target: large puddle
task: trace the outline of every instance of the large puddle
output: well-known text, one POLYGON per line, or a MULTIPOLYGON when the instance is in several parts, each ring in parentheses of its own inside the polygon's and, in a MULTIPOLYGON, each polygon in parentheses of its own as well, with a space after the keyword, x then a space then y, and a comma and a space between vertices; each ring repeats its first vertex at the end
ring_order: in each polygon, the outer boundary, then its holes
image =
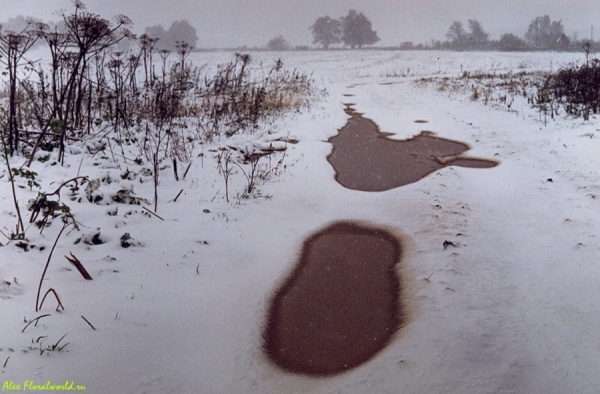
MULTIPOLYGON (((415 137, 405 140, 392 140, 387 137, 391 134, 382 132, 374 122, 353 110, 350 104, 346 104, 345 112, 352 116, 338 134, 328 140, 334 147, 327 159, 336 171, 336 180, 343 186, 350 189, 364 191, 385 191, 415 182, 435 171, 451 165, 474 168, 490 168, 499 165, 497 161, 461 156, 470 148, 466 143, 441 138, 428 131, 423 131, 415 137)), ((426 123, 422 119, 417 123, 426 123)))
POLYGON ((367 361, 387 345, 392 337, 404 322, 404 315, 400 298, 401 285, 396 271, 402 252, 400 241, 388 231, 353 222, 337 222, 314 234, 304 242, 299 261, 292 273, 275 294, 271 304, 264 336, 265 351, 274 363, 290 372, 313 375, 331 375, 346 371, 367 361))

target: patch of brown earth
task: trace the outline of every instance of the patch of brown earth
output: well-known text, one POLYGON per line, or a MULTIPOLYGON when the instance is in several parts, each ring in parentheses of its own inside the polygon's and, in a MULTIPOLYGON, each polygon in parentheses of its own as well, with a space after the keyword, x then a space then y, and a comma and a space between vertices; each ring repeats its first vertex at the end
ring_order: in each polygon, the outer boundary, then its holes
POLYGON ((405 321, 399 295, 402 288, 395 269, 402 255, 401 244, 397 238, 387 231, 351 222, 337 222, 314 234, 305 241, 300 258, 293 272, 275 294, 271 304, 264 336, 265 352, 276 365, 290 372, 312 375, 333 375, 356 367, 369 360, 387 345, 392 337, 405 321))
POLYGON ((438 137, 431 131, 423 131, 418 135, 406 140, 393 140, 389 138, 390 133, 381 132, 374 122, 353 110, 350 104, 346 104, 346 111, 351 117, 339 133, 328 140, 333 146, 332 153, 326 158, 334 168, 336 173, 335 179, 344 187, 355 190, 368 191, 384 191, 416 182, 429 174, 446 166, 453 165, 474 168, 490 168, 498 165, 497 161, 461 156, 471 147, 464 143, 438 137))

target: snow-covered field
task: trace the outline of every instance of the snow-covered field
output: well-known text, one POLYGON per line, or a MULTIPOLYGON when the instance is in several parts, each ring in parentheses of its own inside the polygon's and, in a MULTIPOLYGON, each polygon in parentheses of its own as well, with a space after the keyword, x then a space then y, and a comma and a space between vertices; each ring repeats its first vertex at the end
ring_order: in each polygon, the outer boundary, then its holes
MULTIPOLYGON (((57 313, 55 298, 49 296, 40 312, 34 310, 40 276, 60 227, 57 221, 41 235, 34 225, 26 232, 32 244, 46 247, 25 252, 12 243, 0 249, 0 384, 24 386, 25 382, 84 385, 88 393, 526 393, 594 393, 600 390, 598 367, 600 356, 600 184, 600 128, 597 121, 559 118, 546 124, 526 102, 515 102, 510 111, 473 101, 466 95, 413 84, 420 77, 458 77, 464 70, 549 70, 584 57, 580 54, 536 53, 450 53, 446 52, 322 51, 278 54, 256 52, 254 62, 271 62, 280 55, 286 66, 310 73, 327 94, 305 111, 277 124, 278 133, 300 141, 288 146, 280 175, 258 185, 261 196, 242 198, 243 173, 232 174, 229 203, 225 201, 224 182, 210 151, 195 158, 185 180, 176 181, 169 167, 161 173, 157 219, 138 206, 66 201, 88 237, 100 229, 103 245, 74 244, 81 232, 65 232, 57 244, 41 291, 54 288, 66 309, 57 313), (262 352, 262 333, 271 296, 291 271, 305 238, 332 222, 346 219, 367 221, 402 233, 405 240, 402 266, 409 321, 387 348, 367 363, 342 375, 324 378, 288 374, 273 366, 262 352), (326 159, 332 147, 325 141, 347 122, 343 103, 349 103, 396 138, 408 138, 425 129, 472 146, 467 155, 498 160, 500 165, 491 169, 447 167, 411 185, 383 192, 363 192, 345 189, 334 181, 334 171, 326 159), (94 278, 87 282, 63 256, 73 252, 94 278), (127 232, 141 245, 122 249, 119 238, 127 232), (26 322, 47 313, 35 326, 26 322), (67 334, 54 350, 39 351, 51 347, 67 334), (443 249, 444 240, 458 245, 443 249)), ((50 191, 79 173, 96 179, 108 174, 122 185, 134 186, 136 195, 153 200, 152 182, 126 181, 118 177, 126 168, 94 156, 71 153, 64 167, 34 162, 42 190, 50 191)), ((0 229, 8 235, 17 223, 5 168, 0 170, 0 229)), ((231 60, 230 53, 194 54, 200 64, 231 60)), ((17 189, 21 210, 37 191, 17 189)))

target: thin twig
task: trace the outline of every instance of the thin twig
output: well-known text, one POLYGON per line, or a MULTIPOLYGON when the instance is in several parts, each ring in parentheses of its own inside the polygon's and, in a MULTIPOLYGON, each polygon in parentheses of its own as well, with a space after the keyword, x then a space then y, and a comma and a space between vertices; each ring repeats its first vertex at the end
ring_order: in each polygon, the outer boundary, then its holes
MULTIPOLYGON (((55 344, 51 346, 51 350, 53 351, 56 350, 59 344, 68 334, 67 332, 66 334, 61 337, 55 344)), ((58 351, 60 351, 70 343, 68 343, 62 346, 63 347, 58 348, 58 351)))
POLYGON ((84 279, 88 280, 92 280, 91 276, 77 257, 73 255, 72 251, 71 253, 71 257, 65 256, 67 255, 64 256, 70 263, 74 265, 84 278, 84 279))
POLYGON ((8 172, 9 180, 11 184, 13 200, 17 215, 18 220, 16 228, 16 234, 24 233, 25 229, 23 223, 19 205, 17 198, 15 186, 15 182, 14 177, 7 152, 6 142, 4 140, 4 134, 2 134, 2 142, 4 149, 3 155, 5 159, 8 172), (18 230, 20 226, 21 231, 18 230))
MULTIPOLYGON (((58 235, 54 243, 47 260, 44 270, 40 279, 36 300, 36 313, 41 307, 41 305, 39 305, 39 299, 44 278, 50 263, 52 255, 57 244, 59 239, 63 232, 71 223, 65 223, 67 224, 63 224, 63 226, 58 235)), ((59 303, 60 305, 60 301, 59 299, 59 303)))
POLYGON ((77 177, 79 177, 80 172, 83 160, 83 156, 82 158, 79 165, 77 173, 77 177))
POLYGON ((8 356, 3 366, 3 368, 6 368, 8 361, 10 358, 10 356, 8 356))
POLYGON ((141 207, 147 211, 161 220, 163 220, 163 221, 165 220, 154 212, 147 208, 143 206, 141 207))
POLYGON ((86 176, 79 176, 75 177, 62 183, 54 192, 47 194, 44 195, 48 196, 55 195, 59 195, 61 188, 73 181, 75 181, 79 179, 88 180, 88 177, 86 176))
POLYGON ((173 201, 176 202, 179 197, 180 196, 184 189, 181 189, 179 193, 177 195, 173 201))
MULTIPOLYGON (((158 193, 159 169, 159 164, 156 152, 154 155, 153 153, 153 167, 154 175, 153 173, 154 187, 154 210, 157 211, 158 197, 158 193)), ((157 152, 159 147, 157 143, 157 152)))
POLYGON ((59 311, 59 308, 62 308, 63 312, 65 310, 64 306, 62 304, 58 295, 54 289, 52 288, 50 288, 45 294, 40 304, 40 309, 41 309, 46 298, 49 293, 53 293, 58 303, 56 310, 57 311, 59 311))
POLYGON ((23 334, 24 332, 28 326, 35 322, 36 322, 37 325, 38 320, 44 317, 52 316, 49 314, 44 314, 32 320, 26 325, 22 331, 23 334))
POLYGON ((96 329, 83 315, 81 317, 84 321, 88 323, 93 330, 97 330, 96 329))
POLYGON ((192 163, 189 163, 185 171, 184 172, 182 179, 183 178, 184 180, 188 172, 191 167, 192 163))

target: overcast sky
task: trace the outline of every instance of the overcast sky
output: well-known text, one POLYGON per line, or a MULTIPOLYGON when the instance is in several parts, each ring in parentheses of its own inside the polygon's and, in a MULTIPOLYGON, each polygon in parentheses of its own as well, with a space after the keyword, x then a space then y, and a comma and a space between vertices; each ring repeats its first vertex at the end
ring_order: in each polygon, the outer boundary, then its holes
MULTIPOLYGON (((577 33, 579 38, 589 38, 592 24, 597 23, 594 39, 600 38, 600 0, 595 0, 86 0, 87 10, 107 18, 121 13, 129 16, 135 24, 134 31, 141 34, 146 26, 161 24, 167 29, 174 20, 187 20, 196 28, 199 38, 198 47, 218 47, 263 46, 272 38, 282 34, 292 45, 313 45, 309 27, 319 16, 341 17, 351 9, 362 12, 370 19, 381 40, 378 45, 393 46, 405 41, 424 43, 432 39, 445 40, 445 34, 454 20, 461 20, 466 27, 468 19, 477 19, 490 34, 492 39, 498 39, 502 33, 512 33, 522 37, 532 19, 541 15, 548 14, 552 20, 561 20, 569 37, 577 33)), ((29 15, 48 20, 57 19, 56 12, 61 9, 73 11, 72 0, 0 0, 0 22, 17 15, 29 15)))

